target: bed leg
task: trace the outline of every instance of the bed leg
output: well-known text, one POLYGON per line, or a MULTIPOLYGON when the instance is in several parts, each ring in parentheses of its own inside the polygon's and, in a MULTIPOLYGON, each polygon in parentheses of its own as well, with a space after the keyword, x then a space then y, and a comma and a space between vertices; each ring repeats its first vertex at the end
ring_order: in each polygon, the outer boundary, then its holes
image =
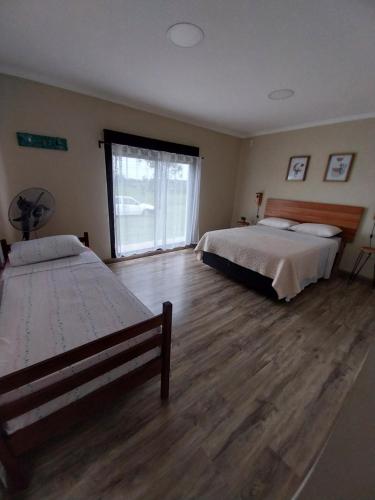
POLYGON ((16 491, 24 489, 28 486, 29 481, 27 473, 25 468, 21 461, 13 454, 8 445, 6 441, 6 437, 3 433, 0 437, 0 460, 1 464, 5 470, 6 476, 7 487, 9 491, 16 491))
POLYGON ((339 250, 335 258, 334 263, 332 267, 332 274, 337 274, 339 270, 339 266, 345 250, 346 246, 346 242, 343 240, 342 239, 339 250))
POLYGON ((165 401, 169 399, 169 389, 170 367, 171 334, 172 318, 172 304, 169 302, 164 302, 163 305, 162 337, 162 351, 161 355, 162 359, 161 378, 161 399, 165 401))

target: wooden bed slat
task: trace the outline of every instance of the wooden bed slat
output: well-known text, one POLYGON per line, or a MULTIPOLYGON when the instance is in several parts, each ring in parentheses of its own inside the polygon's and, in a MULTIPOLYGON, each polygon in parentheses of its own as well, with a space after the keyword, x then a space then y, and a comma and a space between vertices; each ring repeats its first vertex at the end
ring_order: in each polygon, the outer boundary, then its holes
POLYGON ((119 394, 124 393, 142 384, 155 376, 160 374, 162 361, 160 356, 127 374, 102 387, 65 407, 30 425, 6 437, 6 441, 10 446, 14 455, 18 456, 32 449, 52 437, 63 433, 79 421, 86 420, 88 415, 105 410, 108 404, 120 396, 119 394))
POLYGON ((59 396, 66 393, 83 384, 139 356, 156 347, 161 345, 162 341, 162 335, 158 334, 146 340, 127 350, 113 356, 70 376, 58 381, 31 394, 14 401, 4 404, 0 406, 0 418, 1 422, 5 422, 9 420, 25 413, 59 396))
POLYGON ((92 356, 134 337, 160 326, 164 315, 160 314, 144 321, 100 338, 78 347, 15 372, 0 378, 0 394, 5 393, 64 368, 84 359, 92 356))
POLYGON ((290 219, 300 222, 320 223, 334 225, 339 227, 343 230, 342 234, 343 238, 346 242, 350 242, 354 240, 357 231, 364 211, 364 207, 347 205, 300 201, 268 198, 264 215, 266 217, 278 217, 290 219))

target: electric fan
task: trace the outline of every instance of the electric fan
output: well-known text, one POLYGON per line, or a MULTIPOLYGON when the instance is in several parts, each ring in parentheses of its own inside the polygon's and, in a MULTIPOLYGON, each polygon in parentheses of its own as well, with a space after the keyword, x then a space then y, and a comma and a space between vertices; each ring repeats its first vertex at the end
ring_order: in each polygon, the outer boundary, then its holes
POLYGON ((11 225, 18 230, 22 231, 23 240, 29 240, 30 232, 38 230, 48 222, 49 218, 53 215, 55 207, 55 201, 53 196, 46 189, 40 188, 29 188, 16 195, 9 206, 8 217, 11 225))

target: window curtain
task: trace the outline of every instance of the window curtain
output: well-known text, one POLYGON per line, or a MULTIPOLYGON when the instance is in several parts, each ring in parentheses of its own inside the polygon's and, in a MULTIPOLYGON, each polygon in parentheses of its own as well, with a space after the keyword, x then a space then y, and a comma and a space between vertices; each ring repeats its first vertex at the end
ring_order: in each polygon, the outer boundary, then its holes
POLYGON ((201 168, 201 159, 197 157, 116 144, 112 144, 113 207, 116 257, 151 251, 168 249, 197 243, 199 236, 198 220, 199 216, 199 203, 201 168))

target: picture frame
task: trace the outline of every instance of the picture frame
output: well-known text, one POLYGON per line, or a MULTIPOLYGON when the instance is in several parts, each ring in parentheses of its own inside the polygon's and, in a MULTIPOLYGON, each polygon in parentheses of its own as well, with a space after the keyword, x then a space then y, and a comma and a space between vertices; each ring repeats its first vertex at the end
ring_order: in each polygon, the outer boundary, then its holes
POLYGON ((290 181, 301 181, 299 182, 305 181, 309 164, 310 159, 310 155, 299 155, 290 157, 289 163, 285 180, 290 181))
POLYGON ((348 181, 351 170, 355 157, 355 153, 334 153, 329 156, 328 161, 323 180, 327 182, 346 182, 348 181))

